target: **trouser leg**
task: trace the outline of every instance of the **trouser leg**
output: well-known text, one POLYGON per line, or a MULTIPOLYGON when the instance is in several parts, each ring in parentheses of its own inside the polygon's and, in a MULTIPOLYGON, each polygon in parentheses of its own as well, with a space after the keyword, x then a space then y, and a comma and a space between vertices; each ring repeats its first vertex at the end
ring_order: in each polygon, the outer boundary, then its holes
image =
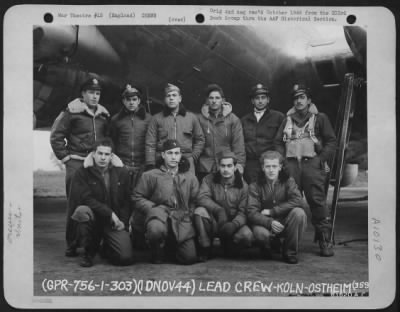
POLYGON ((90 207, 86 206, 78 206, 71 217, 72 221, 76 223, 76 235, 77 241, 84 249, 84 254, 83 259, 81 263, 82 266, 92 266, 92 260, 97 252, 98 248, 101 238, 101 232, 96 220, 95 216, 90 207))
POLYGON ((196 246, 194 238, 187 240, 179 244, 176 249, 176 260, 181 264, 189 265, 194 263, 197 262, 197 257, 196 246))
POLYGON ((251 247, 252 244, 254 240, 254 236, 250 228, 246 225, 244 225, 234 234, 232 239, 233 243, 237 245, 240 248, 246 248, 251 247))
POLYGON ((283 221, 283 223, 285 226, 284 234, 283 255, 297 255, 299 248, 299 244, 305 231, 307 224, 307 216, 302 208, 293 208, 289 213, 283 221))
POLYGON ((133 263, 133 258, 134 254, 130 237, 128 232, 124 230, 120 231, 113 230, 110 226, 106 226, 103 230, 103 246, 106 251, 106 256, 111 263, 115 265, 129 265, 133 263))
POLYGON ((314 158, 304 162, 302 176, 304 192, 312 214, 312 223, 315 228, 315 239, 319 241, 321 252, 321 256, 333 256, 333 248, 331 240, 331 234, 332 224, 328 207, 326 200, 325 187, 326 171, 318 156, 314 158))
POLYGON ((254 237, 254 241, 256 245, 260 246, 261 248, 268 249, 271 247, 270 242, 272 235, 271 231, 262 226, 261 226, 256 225, 252 227, 254 237))
POLYGON ((167 224, 157 219, 152 219, 147 222, 145 236, 147 242, 150 248, 152 256, 152 263, 161 263, 164 259, 164 249, 165 243, 168 233, 167 224))
POLYGON ((66 234, 67 252, 75 249, 77 244, 75 234, 76 233, 75 226, 72 221, 71 217, 74 212, 75 208, 70 205, 70 198, 69 198, 72 181, 72 179, 77 169, 83 165, 83 161, 79 160, 71 159, 65 164, 66 169, 65 182, 67 201, 66 225, 66 234))
POLYGON ((200 247, 204 248, 208 248, 211 246, 214 235, 213 226, 213 220, 215 224, 214 217, 210 216, 206 209, 202 207, 197 207, 194 212, 194 226, 196 230, 198 242, 200 247))

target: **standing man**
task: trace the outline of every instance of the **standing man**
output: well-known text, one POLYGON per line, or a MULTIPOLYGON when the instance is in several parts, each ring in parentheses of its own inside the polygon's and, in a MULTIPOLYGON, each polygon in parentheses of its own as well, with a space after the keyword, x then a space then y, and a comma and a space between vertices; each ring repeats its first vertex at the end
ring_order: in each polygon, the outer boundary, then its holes
POLYGON ((129 226, 129 218, 131 213, 130 182, 129 173, 117 156, 113 154, 113 144, 111 138, 105 138, 96 142, 93 148, 93 152, 87 156, 82 167, 77 170, 72 180, 69 204, 74 212, 71 217, 71 222, 77 245, 84 247, 84 254, 80 266, 89 267, 93 265, 93 259, 99 247, 101 240, 104 255, 110 262, 116 265, 130 265, 133 261, 133 250, 128 230, 129 226))
POLYGON ((303 199, 293 178, 288 176, 283 167, 284 158, 278 151, 267 151, 261 155, 260 160, 262 171, 258 177, 257 182, 253 182, 249 188, 248 211, 249 222, 252 227, 255 240, 260 247, 265 256, 270 257, 271 240, 273 236, 284 238, 283 250, 283 258, 287 263, 292 264, 298 263, 298 256, 299 243, 306 228, 307 221, 307 217, 303 209, 303 199))
POLYGON ((274 139, 278 130, 284 119, 284 115, 280 112, 270 109, 269 105, 270 101, 270 94, 267 87, 259 83, 252 88, 250 93, 251 101, 254 107, 254 111, 244 116, 241 120, 243 128, 246 154, 246 164, 244 174, 245 180, 249 183, 256 181, 260 166, 259 159, 262 153, 268 150, 274 150, 274 139))
POLYGON ((163 143, 168 139, 176 140, 181 148, 182 155, 186 157, 190 163, 190 169, 193 175, 195 171, 194 162, 197 161, 204 147, 204 136, 201 127, 197 118, 194 114, 186 110, 182 104, 182 98, 179 87, 168 83, 165 89, 165 106, 163 111, 153 116, 149 124, 146 136, 146 169, 151 169, 155 167, 156 162, 160 157, 162 150, 163 143))
POLYGON ((203 106, 201 112, 198 116, 205 138, 205 147, 199 158, 197 174, 200 180, 207 174, 217 172, 217 154, 223 151, 228 151, 233 152, 236 156, 237 161, 236 168, 243 174, 246 156, 244 146, 244 141, 242 127, 239 119, 232 111, 232 105, 225 101, 224 93, 221 87, 215 84, 207 85, 206 92, 206 102, 203 106))
POLYGON ((279 129, 275 140, 276 148, 286 156, 288 169, 291 176, 293 176, 299 187, 304 193, 312 214, 312 222, 316 231, 315 240, 318 240, 320 248, 320 255, 327 257, 334 255, 333 248, 331 241, 331 233, 332 225, 329 210, 326 202, 325 185, 326 175, 325 166, 326 162, 334 153, 336 149, 336 138, 330 122, 328 118, 325 114, 319 112, 315 104, 312 103, 310 90, 304 84, 295 84, 292 91, 292 94, 294 106, 287 113, 287 117, 282 124, 279 129))
POLYGON ((145 163, 145 139, 147 128, 151 118, 150 114, 146 113, 144 106, 141 103, 141 93, 139 89, 127 83, 122 93, 122 102, 124 107, 115 115, 111 118, 111 135, 115 145, 115 154, 119 156, 129 171, 131 176, 131 183, 133 188, 136 185, 141 173, 144 169, 145 163))
POLYGON ((132 230, 142 234, 151 250, 153 263, 162 263, 167 255, 173 257, 179 264, 192 264, 197 261, 197 256, 195 242, 195 232, 192 222, 192 215, 194 210, 199 187, 197 179, 194 174, 189 171, 189 162, 182 154, 180 144, 175 140, 165 140, 161 152, 162 162, 158 168, 144 172, 134 191, 133 198, 135 205, 131 221, 132 230))
POLYGON ((251 230, 246 224, 246 213, 248 186, 243 180, 241 175, 237 169, 237 159, 235 154, 229 151, 225 151, 218 154, 218 172, 207 175, 203 180, 199 191, 198 202, 199 207, 195 209, 195 225, 198 233, 199 253, 199 257, 200 261, 206 261, 210 253, 214 236, 219 236, 225 255, 230 256, 237 254, 241 247, 250 247, 253 240, 253 236, 251 230))
MULTIPOLYGON (((78 98, 69 103, 67 109, 60 114, 55 121, 51 130, 50 139, 51 146, 56 157, 64 163, 66 168, 66 174, 65 178, 67 201, 69 198, 72 178, 76 170, 81 167, 85 158, 89 153, 95 141, 100 140, 108 135, 108 128, 110 113, 99 103, 102 87, 98 79, 94 78, 90 78, 81 85, 81 98, 78 98)), ((66 233, 67 248, 65 254, 67 256, 76 256, 76 247, 71 245, 72 241, 70 226, 70 217, 73 212, 68 208, 67 212, 66 233)))

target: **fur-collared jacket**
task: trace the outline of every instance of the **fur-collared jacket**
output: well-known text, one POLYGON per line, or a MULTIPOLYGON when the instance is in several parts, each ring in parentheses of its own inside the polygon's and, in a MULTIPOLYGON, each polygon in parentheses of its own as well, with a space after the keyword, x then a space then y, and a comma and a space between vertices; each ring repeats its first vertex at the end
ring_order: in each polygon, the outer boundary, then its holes
POLYGON ((245 141, 246 159, 251 160, 258 160, 263 152, 274 149, 274 140, 278 130, 284 119, 284 114, 282 113, 268 108, 258 122, 253 112, 246 115, 241 119, 245 141))
POLYGON ((151 115, 146 112, 144 107, 141 105, 136 112, 128 111, 125 107, 121 109, 122 110, 112 117, 111 122, 111 128, 110 130, 111 136, 115 145, 115 153, 120 157, 124 164, 133 167, 140 167, 145 165, 145 141, 147 128, 151 118, 151 115))
POLYGON ((82 167, 77 170, 72 181, 70 197, 69 203, 71 211, 74 211, 77 206, 82 205, 86 205, 90 207, 94 213, 96 217, 111 222, 111 216, 113 211, 125 225, 126 229, 129 227, 129 220, 131 213, 131 199, 130 178, 128 170, 124 167, 122 161, 114 154, 109 168, 110 188, 109 193, 107 191, 103 176, 99 169, 95 167, 92 151, 85 159, 82 167))
POLYGON ((146 165, 155 165, 160 156, 163 143, 168 139, 173 139, 177 140, 181 147, 182 154, 187 158, 192 157, 196 162, 199 157, 204 147, 205 139, 200 124, 196 115, 188 111, 181 105, 176 116, 174 116, 166 106, 163 111, 162 111, 153 116, 149 124, 146 136, 146 165))
POLYGON ((229 102, 224 102, 220 113, 216 117, 212 117, 209 112, 209 105, 207 104, 203 105, 201 112, 198 116, 205 138, 205 147, 200 157, 198 164, 198 171, 206 173, 216 172, 217 154, 222 151, 230 151, 236 154, 238 164, 244 168, 246 159, 246 158, 242 126, 240 120, 232 111, 232 106, 229 102))
MULTIPOLYGON (((316 115, 315 116, 315 120, 314 131, 315 136, 318 141, 315 145, 315 151, 320 159, 322 168, 323 168, 322 163, 329 160, 329 157, 335 153, 337 143, 335 133, 329 120, 327 115, 323 113, 319 112, 315 104, 311 103, 308 112, 305 117, 299 115, 293 107, 287 112, 287 116, 291 118, 292 122, 296 124, 297 126, 302 127, 308 122, 312 114, 316 115)), ((285 156, 285 142, 283 141, 285 126, 286 128, 287 119, 285 118, 280 127, 275 138, 274 143, 275 149, 285 156)))
POLYGON ((199 189, 198 181, 195 175, 189 171, 190 165, 189 161, 183 155, 177 173, 174 177, 163 164, 155 169, 144 172, 134 191, 132 197, 134 204, 134 209, 132 217, 132 226, 136 231, 144 232, 146 221, 152 218, 157 218, 164 222, 172 210, 186 210, 191 216, 196 206, 196 201, 199 189))
POLYGON ((266 181, 265 178, 261 172, 258 181, 250 184, 249 190, 247 210, 248 220, 250 225, 260 225, 270 230, 272 221, 275 219, 280 219, 286 217, 289 212, 294 208, 304 208, 304 202, 300 192, 294 179, 287 176, 283 179, 281 178, 272 185, 271 183, 266 181), (266 216, 261 213, 265 209, 270 209, 270 216, 266 216))
POLYGON ((95 141, 109 135, 109 119, 110 115, 106 108, 99 104, 95 113, 90 110, 86 103, 82 102, 82 100, 78 98, 69 103, 67 108, 56 118, 51 130, 50 140, 51 146, 57 158, 66 163, 70 158, 83 160, 90 152, 95 141))
POLYGON ((235 171, 234 180, 232 184, 222 184, 222 175, 218 172, 207 175, 203 180, 199 190, 198 201, 198 205, 207 209, 210 214, 216 217, 221 210, 225 211, 228 221, 236 222, 240 227, 246 224, 246 209, 248 197, 248 185, 243 180, 241 174, 237 171, 235 171))

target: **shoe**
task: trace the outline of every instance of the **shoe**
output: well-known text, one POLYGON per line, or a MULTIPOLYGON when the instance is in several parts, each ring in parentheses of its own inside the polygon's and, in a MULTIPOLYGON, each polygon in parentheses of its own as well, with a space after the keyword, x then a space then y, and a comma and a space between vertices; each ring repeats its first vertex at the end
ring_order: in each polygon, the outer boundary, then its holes
POLYGON ((92 267, 93 265, 93 261, 92 257, 86 254, 82 257, 81 263, 80 261, 80 266, 85 267, 92 267))
POLYGON ((67 249, 65 251, 65 256, 68 257, 77 257, 78 255, 77 251, 75 247, 67 247, 67 249))
POLYGON ((296 264, 298 263, 298 259, 296 255, 284 255, 283 258, 284 261, 289 264, 296 264))

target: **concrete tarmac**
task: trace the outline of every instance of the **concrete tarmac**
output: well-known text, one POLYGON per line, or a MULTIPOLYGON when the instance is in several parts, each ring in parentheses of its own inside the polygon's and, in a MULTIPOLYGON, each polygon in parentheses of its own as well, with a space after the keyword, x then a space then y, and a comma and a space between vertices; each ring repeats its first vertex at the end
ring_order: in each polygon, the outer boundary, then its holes
MULTIPOLYGON (((66 202, 65 198, 34 198, 34 296, 41 296, 182 296, 329 296, 341 290, 346 290, 359 295, 368 295, 368 250, 368 201, 363 197, 367 195, 367 188, 343 188, 341 192, 341 201, 338 206, 335 233, 335 256, 327 258, 320 257, 318 244, 313 242, 314 230, 310 221, 310 214, 307 210, 308 226, 301 245, 298 264, 292 265, 282 262, 280 255, 276 254, 272 260, 266 260, 261 257, 257 248, 246 249, 235 259, 224 258, 218 245, 214 250, 215 257, 207 262, 186 266, 169 263, 158 265, 149 263, 150 257, 148 251, 137 251, 135 264, 125 267, 115 267, 97 255, 92 268, 83 268, 79 266, 79 258, 68 258, 64 256, 65 243, 64 238, 65 214, 66 202), (352 198, 357 201, 348 201, 352 198)), ((331 191, 327 199, 330 203, 331 191)))

